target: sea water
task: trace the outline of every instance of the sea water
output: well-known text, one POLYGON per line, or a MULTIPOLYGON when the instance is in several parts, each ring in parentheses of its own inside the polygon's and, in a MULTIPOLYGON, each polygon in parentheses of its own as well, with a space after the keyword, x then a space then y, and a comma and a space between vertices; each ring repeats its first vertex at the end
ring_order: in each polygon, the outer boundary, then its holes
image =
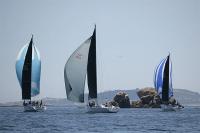
POLYGON ((122 109, 117 113, 106 113, 90 114, 86 113, 86 108, 82 107, 72 106, 48 106, 46 111, 42 112, 23 112, 23 107, 0 107, 0 133, 24 133, 29 132, 40 133, 48 133, 46 132, 58 133, 66 132, 73 133, 96 132, 113 133, 124 133, 131 132, 138 133, 142 132, 153 133, 172 133, 177 132, 182 133, 186 132, 191 133, 200 133, 200 107, 185 107, 183 110, 175 112, 162 112, 161 109, 122 109))

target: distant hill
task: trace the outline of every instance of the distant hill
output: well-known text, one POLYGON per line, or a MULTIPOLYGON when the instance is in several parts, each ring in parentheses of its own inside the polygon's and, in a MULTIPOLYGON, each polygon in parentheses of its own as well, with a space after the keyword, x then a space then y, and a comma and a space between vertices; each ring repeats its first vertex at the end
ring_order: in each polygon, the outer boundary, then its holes
POLYGON ((186 105, 200 106, 200 94, 196 92, 191 91, 183 89, 175 89, 174 92, 174 96, 181 104, 186 105))
MULTIPOLYGON (((200 106, 200 94, 196 92, 191 91, 183 89, 174 89, 174 97, 183 105, 200 106)), ((132 89, 134 90, 118 90, 102 92, 98 94, 98 100, 100 103, 104 103, 104 102, 112 100, 115 95, 119 92, 122 91, 127 93, 131 101, 132 100, 137 100, 139 99, 137 95, 137 89, 132 89)), ((43 101, 45 103, 48 105, 53 106, 69 106, 74 105, 74 103, 69 101, 68 102, 66 98, 44 98, 43 101)), ((15 101, 17 102, 0 103, 0 106, 22 106, 23 101, 15 101)), ((85 94, 85 101, 87 101, 88 94, 85 94)))

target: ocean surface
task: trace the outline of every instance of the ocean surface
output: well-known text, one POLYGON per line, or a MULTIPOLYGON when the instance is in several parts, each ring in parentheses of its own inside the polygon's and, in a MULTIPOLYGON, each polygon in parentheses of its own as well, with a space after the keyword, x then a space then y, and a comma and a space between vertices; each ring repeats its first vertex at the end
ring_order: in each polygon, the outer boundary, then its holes
POLYGON ((172 133, 176 132, 181 133, 200 133, 200 107, 185 107, 183 110, 175 112, 163 112, 159 109, 122 109, 117 113, 107 113, 91 114, 85 113, 87 109, 83 107, 71 106, 48 106, 46 112, 23 112, 23 107, 0 107, 0 133, 27 133, 31 132, 36 133, 45 133, 49 132, 56 133, 82 133, 87 132, 122 133, 132 132, 137 133, 143 132, 152 133, 172 133))

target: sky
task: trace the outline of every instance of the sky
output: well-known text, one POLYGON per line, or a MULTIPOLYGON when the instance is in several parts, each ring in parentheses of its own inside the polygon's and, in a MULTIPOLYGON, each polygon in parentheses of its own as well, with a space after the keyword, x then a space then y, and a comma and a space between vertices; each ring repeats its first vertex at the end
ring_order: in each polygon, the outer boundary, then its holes
POLYGON ((0 0, 0 71, 0 102, 15 101, 21 100, 21 89, 16 76, 15 67, 16 59, 19 51, 25 44, 29 42, 32 34, 34 35, 34 44, 39 49, 42 61, 41 80, 41 97, 45 97, 66 98, 64 79, 64 65, 69 57, 87 38, 91 36, 94 29, 94 24, 97 24, 97 52, 98 92, 120 89, 120 90, 129 89, 141 88, 149 86, 153 86, 153 77, 155 68, 161 60, 167 56, 170 51, 173 65, 173 87, 176 88, 186 89, 200 93, 200 61, 198 57, 200 57, 200 1, 196 0, 41 0, 0 0))

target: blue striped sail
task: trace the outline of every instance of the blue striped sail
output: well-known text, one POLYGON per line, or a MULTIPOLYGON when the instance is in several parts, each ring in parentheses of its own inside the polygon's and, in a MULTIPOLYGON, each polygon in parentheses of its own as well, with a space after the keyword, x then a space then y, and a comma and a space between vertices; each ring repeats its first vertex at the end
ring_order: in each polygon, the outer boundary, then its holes
MULTIPOLYGON (((32 63, 31 80, 31 97, 33 97, 39 94, 40 92, 40 82, 41 66, 41 61, 39 52, 37 48, 35 47, 37 46, 32 45, 32 63)), ((16 72, 19 83, 22 89, 22 72, 25 59, 25 58, 29 44, 26 44, 26 45, 22 47, 18 55, 16 62, 16 72)))
MULTIPOLYGON (((154 75, 154 86, 159 96, 162 97, 162 92, 163 82, 164 70, 167 59, 167 57, 162 60, 161 61, 157 67, 156 67, 154 75)), ((172 79, 172 63, 169 57, 169 97, 172 97, 173 95, 172 79)))

